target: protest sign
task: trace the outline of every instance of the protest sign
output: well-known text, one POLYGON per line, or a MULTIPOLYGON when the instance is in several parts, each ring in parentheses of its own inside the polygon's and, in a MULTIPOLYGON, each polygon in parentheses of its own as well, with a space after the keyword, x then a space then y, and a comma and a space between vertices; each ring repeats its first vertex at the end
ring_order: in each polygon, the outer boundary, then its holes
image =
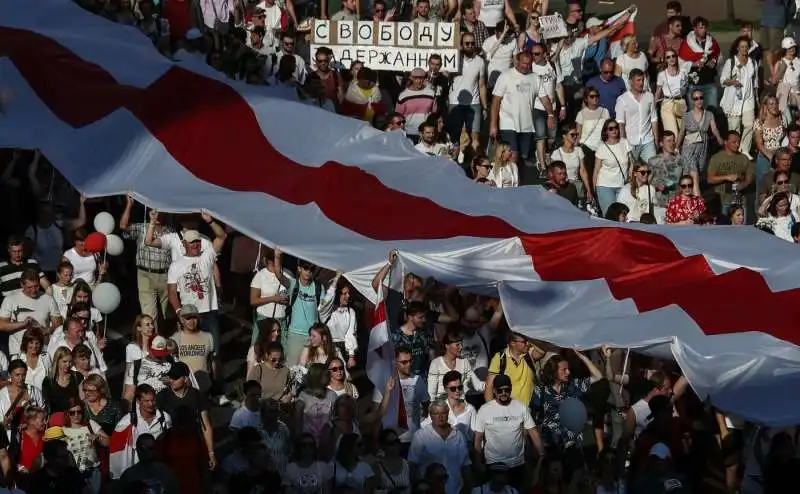
POLYGON ((545 39, 550 39, 562 37, 566 37, 568 33, 565 22, 560 14, 557 13, 552 15, 541 16, 539 17, 540 31, 545 39))
POLYGON ((362 61, 366 66, 375 70, 385 70, 406 72, 418 67, 427 68, 428 57, 433 54, 439 54, 442 58, 442 71, 457 71, 459 67, 459 48, 460 38, 457 24, 444 22, 388 22, 366 21, 337 21, 315 20, 312 29, 312 53, 324 45, 333 51, 335 59, 346 67, 355 61, 362 61))

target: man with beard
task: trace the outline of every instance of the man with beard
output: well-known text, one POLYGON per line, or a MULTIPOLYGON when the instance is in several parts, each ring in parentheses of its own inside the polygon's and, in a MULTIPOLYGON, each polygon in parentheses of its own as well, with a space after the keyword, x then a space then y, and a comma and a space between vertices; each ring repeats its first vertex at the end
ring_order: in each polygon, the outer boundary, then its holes
POLYGON ((573 205, 577 205, 578 195, 575 185, 567 180, 566 164, 561 161, 553 161, 547 169, 548 180, 545 184, 545 189, 555 191, 556 194, 570 201, 573 205))
POLYGON ((416 149, 431 156, 447 156, 447 146, 442 143, 436 142, 436 123, 431 121, 426 121, 418 126, 420 141, 415 146, 416 149))
POLYGON ((525 434, 529 436, 540 460, 544 458, 544 448, 533 419, 527 406, 511 397, 512 383, 507 375, 497 375, 494 380, 494 393, 495 399, 482 406, 478 412, 473 428, 475 433, 474 447, 476 458, 485 460, 485 464, 502 463, 509 468, 509 483, 521 492, 525 492, 524 487, 526 475, 525 446, 525 434))
POLYGON ((525 161, 530 158, 534 135, 534 126, 533 115, 536 100, 540 100, 544 106, 547 113, 549 126, 555 125, 551 100, 547 94, 545 86, 541 84, 538 77, 532 73, 532 56, 527 51, 517 54, 515 68, 502 73, 498 79, 493 92, 490 129, 490 136, 495 137, 500 136, 503 142, 507 142, 512 150, 518 153, 520 160, 525 161))
POLYGON ((488 109, 486 83, 486 64, 484 58, 479 55, 474 34, 470 33, 463 33, 461 39, 461 67, 459 73, 453 77, 449 98, 449 113, 447 123, 448 134, 454 142, 458 142, 463 128, 467 131, 473 150, 478 153, 480 146, 480 131, 482 119, 487 117, 488 109))

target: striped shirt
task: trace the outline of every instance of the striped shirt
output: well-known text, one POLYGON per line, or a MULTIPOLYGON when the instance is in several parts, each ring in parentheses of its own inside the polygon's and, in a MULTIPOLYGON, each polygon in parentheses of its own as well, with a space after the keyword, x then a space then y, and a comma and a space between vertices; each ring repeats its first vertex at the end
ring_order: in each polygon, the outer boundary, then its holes
POLYGON ((32 268, 38 270, 40 279, 45 276, 39 267, 38 263, 33 259, 27 259, 19 264, 15 264, 8 261, 0 262, 0 291, 4 297, 21 290, 20 278, 22 273, 25 269, 32 268))
MULTIPOLYGON (((144 244, 148 223, 141 222, 129 225, 123 234, 124 238, 135 241, 137 246, 136 255, 136 264, 138 268, 148 271, 167 272, 171 262, 170 250, 148 246, 144 244)), ((153 239, 158 239, 167 234, 175 232, 171 227, 164 225, 159 233, 155 229, 153 239)))

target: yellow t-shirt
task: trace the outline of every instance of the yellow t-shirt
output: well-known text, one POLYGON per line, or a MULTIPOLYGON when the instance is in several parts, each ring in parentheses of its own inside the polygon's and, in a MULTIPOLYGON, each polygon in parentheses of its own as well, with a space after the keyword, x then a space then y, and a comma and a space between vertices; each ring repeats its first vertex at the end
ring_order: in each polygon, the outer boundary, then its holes
MULTIPOLYGON (((501 353, 506 355, 506 365, 504 374, 508 376, 512 383, 512 397, 527 406, 530 404, 533 395, 535 374, 523 356, 517 361, 511 356, 507 349, 501 353)), ((500 364, 501 352, 494 354, 489 366, 489 373, 496 375, 500 373, 500 364)))

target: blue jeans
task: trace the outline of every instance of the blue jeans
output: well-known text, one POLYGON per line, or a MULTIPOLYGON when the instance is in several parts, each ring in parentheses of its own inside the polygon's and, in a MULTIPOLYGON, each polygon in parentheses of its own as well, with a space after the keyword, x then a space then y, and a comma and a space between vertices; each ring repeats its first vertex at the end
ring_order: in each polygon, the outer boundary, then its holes
POLYGON ((719 91, 717 86, 714 82, 710 84, 690 85, 686 95, 689 108, 692 108, 691 94, 696 90, 703 93, 705 108, 713 107, 717 107, 719 100, 719 91))
POLYGON ((757 157, 755 165, 756 183, 756 190, 760 192, 764 175, 771 170, 771 161, 767 157, 760 153, 759 153, 757 157))
POLYGON ((533 133, 521 133, 511 130, 500 130, 499 134, 501 141, 508 143, 510 148, 514 151, 518 153, 521 160, 527 160, 530 156, 533 145, 534 135, 533 133))
POLYGON ((221 344, 220 339, 220 330, 217 310, 199 314, 199 325, 201 330, 205 332, 210 333, 214 341, 214 352, 219 356, 221 344))
POLYGON ((616 202, 618 194, 622 187, 611 187, 597 186, 596 191, 597 201, 603 215, 605 215, 607 209, 612 203, 616 202))
POLYGON ((648 143, 633 145, 631 153, 634 159, 640 161, 644 163, 648 163, 651 158, 655 157, 657 153, 656 147, 654 141, 648 143))

